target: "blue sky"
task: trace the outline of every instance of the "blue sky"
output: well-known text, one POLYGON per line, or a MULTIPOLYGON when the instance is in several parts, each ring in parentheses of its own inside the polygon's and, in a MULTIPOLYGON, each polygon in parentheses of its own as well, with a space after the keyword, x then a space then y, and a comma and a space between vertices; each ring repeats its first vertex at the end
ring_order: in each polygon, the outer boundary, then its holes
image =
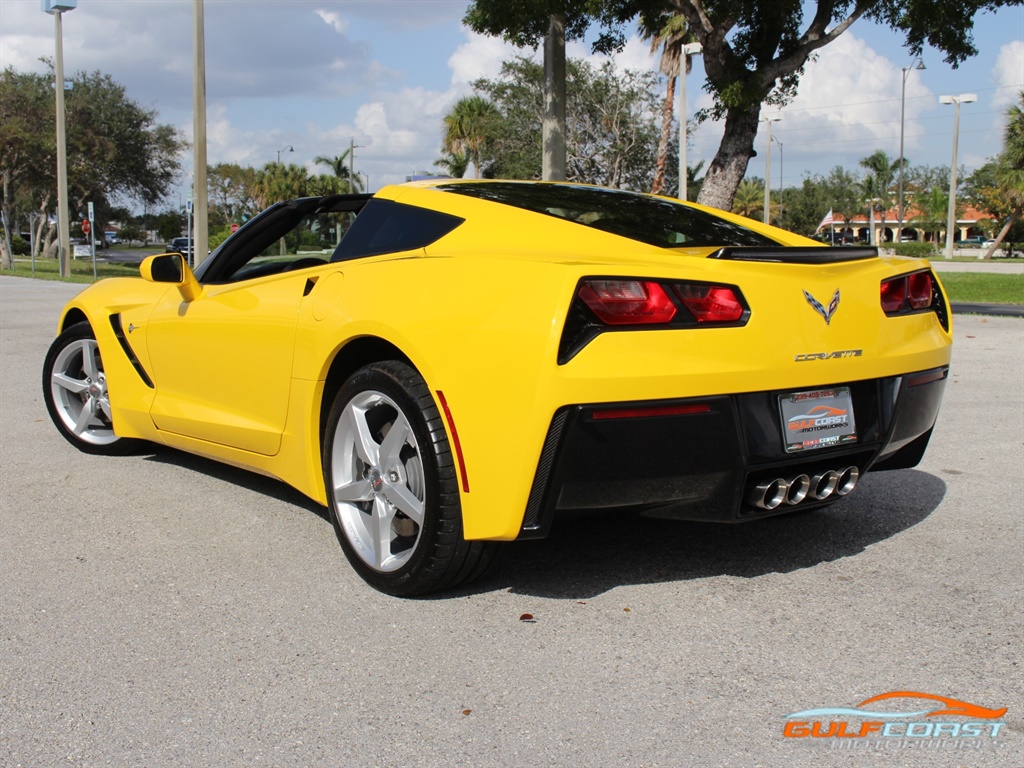
MULTIPOLYGON (((355 141, 355 169, 369 177, 371 190, 431 167, 439 152, 442 116, 455 100, 469 92, 473 79, 495 75, 514 49, 497 39, 475 35, 461 25, 467 0, 205 0, 209 163, 232 162, 261 166, 290 146, 281 159, 314 168, 315 155, 337 155, 355 141)), ((782 111, 771 132, 783 144, 782 173, 786 187, 838 165, 855 168, 859 159, 880 148, 898 157, 901 69, 912 63, 897 34, 860 20, 808 65, 796 99, 782 111)), ((130 98, 158 112, 158 121, 175 125, 192 138, 192 0, 79 0, 77 9, 63 16, 65 71, 100 70, 126 86, 130 98)), ((961 107, 959 163, 973 169, 1000 150, 1005 111, 1024 87, 1024 7, 979 15, 974 28, 979 55, 954 70, 933 49, 924 51, 925 71, 912 71, 907 81, 905 155, 912 164, 948 165, 952 152, 953 108, 938 104, 939 94, 977 93, 979 102, 961 107)), ((54 21, 41 11, 39 0, 0 1, 0 65, 23 71, 43 71, 39 58, 54 56, 54 21)), ((710 161, 717 149, 722 127, 709 122, 693 134, 688 159, 710 161)), ((618 68, 655 68, 646 46, 634 37, 614 60, 618 68)), ((687 82, 690 113, 711 103, 703 89, 703 68, 698 56, 687 82)), ((764 131, 754 144, 761 156, 752 160, 747 175, 763 176, 764 131)), ((774 146, 772 166, 773 188, 779 177, 779 149, 774 146)), ((586 46, 572 44, 569 56, 591 56, 586 46)))

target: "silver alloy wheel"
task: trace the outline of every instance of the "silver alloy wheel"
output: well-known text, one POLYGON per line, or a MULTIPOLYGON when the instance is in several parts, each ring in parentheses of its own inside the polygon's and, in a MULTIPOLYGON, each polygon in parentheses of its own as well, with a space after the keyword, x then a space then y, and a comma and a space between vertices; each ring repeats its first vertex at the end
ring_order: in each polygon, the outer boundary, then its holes
POLYGON ((422 530, 425 506, 424 481, 421 453, 407 416, 393 400, 379 391, 367 390, 357 394, 345 405, 334 434, 331 456, 331 485, 339 519, 344 534, 358 555, 369 567, 381 572, 393 572, 405 565, 416 549, 422 530))
POLYGON ((110 404, 105 375, 96 340, 86 338, 76 340, 68 344, 56 356, 50 377, 50 387, 57 414, 65 426, 76 438, 91 445, 102 446, 111 445, 120 439, 113 432, 110 404))

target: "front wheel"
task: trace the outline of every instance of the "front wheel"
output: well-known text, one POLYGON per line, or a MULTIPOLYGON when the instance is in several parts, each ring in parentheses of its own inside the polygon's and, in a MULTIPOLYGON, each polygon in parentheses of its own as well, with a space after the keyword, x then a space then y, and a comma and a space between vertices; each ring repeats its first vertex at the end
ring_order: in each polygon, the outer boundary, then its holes
POLYGON ((426 384, 414 369, 399 361, 384 361, 359 369, 338 392, 328 418, 324 443, 323 467, 332 523, 347 558, 362 578, 377 590, 396 596, 414 596, 466 583, 482 574, 493 558, 495 543, 464 540, 456 473, 444 425, 426 384))
POLYGON ((104 368, 96 340, 90 325, 83 322, 72 326, 59 335, 48 350, 43 367, 43 393, 48 412, 61 435, 81 451, 94 454, 121 455, 133 450, 138 443, 117 436, 113 430, 110 400, 104 368))

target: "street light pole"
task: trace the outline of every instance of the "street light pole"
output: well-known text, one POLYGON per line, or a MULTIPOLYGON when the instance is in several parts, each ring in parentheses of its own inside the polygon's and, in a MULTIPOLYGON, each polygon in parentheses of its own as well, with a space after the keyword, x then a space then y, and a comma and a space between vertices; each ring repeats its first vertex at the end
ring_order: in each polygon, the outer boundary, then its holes
POLYGON ((947 217, 946 246, 945 258, 952 259, 953 251, 955 220, 956 191, 957 187, 957 162, 960 107, 961 103, 969 103, 977 101, 977 94, 970 93, 957 95, 941 95, 939 101, 943 104, 955 104, 955 110, 952 156, 950 172, 950 187, 947 217))
POLYGON ((782 117, 776 116, 767 116, 762 119, 766 122, 767 132, 765 162, 765 170, 763 223, 770 224, 770 162, 771 150, 770 150, 772 138, 771 133, 771 122, 780 121, 782 117))
POLYGON ((193 172, 194 228, 190 234, 190 260, 193 267, 199 264, 207 258, 209 237, 208 224, 207 148, 206 86, 204 0, 194 0, 193 7, 194 87, 194 167, 193 172))
POLYGON ((55 25, 55 61, 56 125, 58 201, 57 200, 59 246, 58 257, 61 277, 70 277, 70 235, 68 202, 67 161, 66 150, 63 51, 62 40, 62 13, 77 8, 77 0, 42 0, 42 11, 54 15, 55 25))
POLYGON ((779 213, 778 226, 782 227, 783 209, 783 186, 784 166, 783 143, 775 137, 771 138, 779 146, 780 152, 779 194, 780 202, 780 209, 779 213))
POLYGON ((687 163, 687 108, 686 85, 687 62, 691 56, 702 54, 702 45, 698 43, 687 43, 682 46, 680 61, 679 74, 680 87, 677 101, 679 114, 679 171, 678 196, 681 201, 687 201, 688 168, 687 163))
POLYGON ((904 141, 905 119, 905 99, 906 83, 910 72, 914 69, 922 70, 926 69, 922 59, 918 56, 909 66, 902 69, 901 107, 900 132, 898 198, 898 227, 896 242, 902 242, 902 231, 904 223, 905 210, 904 205, 904 141))
POLYGON ((292 145, 289 145, 284 148, 277 150, 277 164, 280 164, 281 158, 282 153, 286 152, 294 152, 294 149, 292 145))

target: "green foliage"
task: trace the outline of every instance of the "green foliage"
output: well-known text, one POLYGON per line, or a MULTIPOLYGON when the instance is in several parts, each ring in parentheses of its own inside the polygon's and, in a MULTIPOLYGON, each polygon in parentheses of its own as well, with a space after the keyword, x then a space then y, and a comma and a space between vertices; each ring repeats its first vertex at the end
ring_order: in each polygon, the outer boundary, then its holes
POLYGON ((224 226, 210 231, 208 237, 208 246, 211 251, 221 244, 232 234, 229 226, 224 226))
POLYGON ((936 248, 933 242, 899 242, 890 244, 895 255, 917 258, 929 258, 936 255, 936 248))
POLYGON ((623 44, 626 26, 641 18, 646 28, 656 28, 661 15, 682 16, 702 46, 708 90, 715 106, 698 114, 700 121, 708 117, 725 118, 723 140, 708 170, 699 201, 721 207, 728 206, 746 172, 758 126, 756 116, 763 104, 784 105, 794 94, 805 64, 816 51, 834 40, 858 19, 865 18, 901 34, 911 55, 919 55, 927 44, 943 52, 948 63, 955 66, 977 52, 973 38, 973 18, 978 12, 1022 4, 1020 0, 890 0, 811 0, 615 0, 473 0, 463 21, 477 32, 501 36, 519 45, 536 46, 547 32, 552 14, 564 15, 566 40, 581 39, 593 25, 599 30, 594 49, 607 51, 623 44))
MULTIPOLYGON (((658 143, 658 130, 650 116, 660 111, 656 74, 650 72, 617 74, 610 63, 597 69, 584 61, 567 59, 566 113, 567 179, 573 181, 642 190, 650 189, 658 143)), ((522 56, 503 64, 501 75, 494 80, 482 79, 474 83, 477 96, 494 109, 479 135, 486 138, 478 143, 484 175, 499 178, 538 179, 541 174, 541 139, 543 67, 522 56)))

